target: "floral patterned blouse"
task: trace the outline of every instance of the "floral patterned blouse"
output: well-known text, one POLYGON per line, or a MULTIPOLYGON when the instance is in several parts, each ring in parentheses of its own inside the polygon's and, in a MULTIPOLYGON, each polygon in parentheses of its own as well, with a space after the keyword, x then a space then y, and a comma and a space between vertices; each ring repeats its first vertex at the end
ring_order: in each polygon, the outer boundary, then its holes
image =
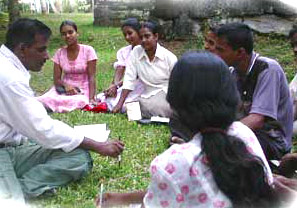
MULTIPOLYGON (((211 171, 207 164, 206 156, 201 152, 201 141, 202 137, 200 133, 197 133, 190 142, 179 145, 177 144, 172 146, 167 150, 153 160, 150 167, 151 181, 147 192, 144 199, 144 203, 145 207, 185 207, 189 208, 193 207, 218 208, 232 207, 232 203, 228 198, 218 187, 215 182, 211 171)), ((269 184, 273 183, 272 173, 269 167, 261 147, 254 133, 246 126, 240 122, 234 122, 230 127, 228 131, 229 135, 235 136, 243 140, 246 144, 248 149, 251 153, 260 157, 264 163, 266 170, 266 174, 269 184)))

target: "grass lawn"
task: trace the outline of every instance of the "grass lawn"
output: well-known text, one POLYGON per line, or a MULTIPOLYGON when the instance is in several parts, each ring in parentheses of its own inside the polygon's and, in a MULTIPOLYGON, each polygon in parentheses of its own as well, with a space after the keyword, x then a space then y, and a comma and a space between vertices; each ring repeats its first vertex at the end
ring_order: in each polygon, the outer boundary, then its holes
MULTIPOLYGON (((111 158, 103 157, 93 153, 94 165, 92 172, 78 183, 73 183, 66 187, 60 188, 55 197, 42 198, 31 202, 34 204, 46 207, 94 207, 93 200, 97 193, 100 184, 104 183, 106 191, 112 192, 123 192, 135 190, 144 189, 148 186, 149 180, 148 168, 153 158, 165 150, 168 146, 169 131, 167 126, 157 125, 140 125, 134 122, 128 122, 125 115, 101 114, 95 114, 87 112, 77 111, 65 114, 52 114, 53 118, 61 120, 72 126, 74 125, 98 123, 107 123, 111 131, 111 137, 114 138, 120 136, 126 145, 125 151, 123 152, 121 169, 116 160, 111 158)), ((66 19, 73 19, 77 24, 80 35, 79 38, 80 42, 93 46, 97 52, 99 59, 97 66, 97 91, 99 92, 106 88, 112 80, 114 71, 112 65, 116 58, 116 51, 120 48, 127 44, 126 43, 119 28, 109 27, 94 27, 92 24, 93 19, 92 14, 61 14, 57 15, 32 16, 48 24, 53 32, 49 49, 51 57, 57 49, 63 44, 59 32, 59 26, 62 21, 66 19)), ((255 49, 263 55, 277 59, 281 64, 285 70, 289 81, 293 78, 295 66, 291 49, 285 37, 273 35, 255 35, 255 49)), ((36 73, 32 73, 31 85, 37 94, 42 94, 52 85, 53 81, 52 75, 53 71, 53 63, 49 60, 45 65, 43 71, 36 73)), ((185 51, 198 49, 203 47, 203 38, 199 38, 183 41, 165 42, 164 45, 179 56, 185 51)), ((0 43, 4 42, 5 29, 0 29, 0 43)))

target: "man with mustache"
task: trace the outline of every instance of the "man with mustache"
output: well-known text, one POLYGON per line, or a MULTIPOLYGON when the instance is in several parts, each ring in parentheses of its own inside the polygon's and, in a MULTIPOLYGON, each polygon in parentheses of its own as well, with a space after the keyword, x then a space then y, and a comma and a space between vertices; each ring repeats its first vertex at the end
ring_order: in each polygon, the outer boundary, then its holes
POLYGON ((282 156, 290 151, 292 144, 292 134, 293 110, 286 77, 280 65, 274 60, 257 54, 253 49, 253 37, 252 30, 246 25, 242 23, 230 23, 221 26, 217 32, 216 48, 215 53, 221 57, 228 65, 234 67, 232 73, 237 81, 237 86, 241 97, 242 103, 238 117, 239 120, 253 130, 259 141, 265 154, 267 159, 280 159, 282 156))
POLYGON ((40 21, 25 18, 15 21, 9 28, 6 35, 6 42, 0 48, 0 160, 0 201, 5 200, 17 201, 17 203, 24 204, 26 198, 36 197, 46 192, 51 192, 57 187, 68 184, 69 182, 77 180, 86 175, 88 171, 92 168, 92 160, 87 149, 105 156, 117 157, 124 150, 124 144, 119 141, 112 141, 103 143, 97 142, 78 134, 75 130, 63 122, 55 120, 48 116, 46 111, 42 104, 35 98, 32 90, 29 85, 30 76, 29 71, 40 71, 45 62, 49 58, 47 50, 51 33, 50 29, 40 21))

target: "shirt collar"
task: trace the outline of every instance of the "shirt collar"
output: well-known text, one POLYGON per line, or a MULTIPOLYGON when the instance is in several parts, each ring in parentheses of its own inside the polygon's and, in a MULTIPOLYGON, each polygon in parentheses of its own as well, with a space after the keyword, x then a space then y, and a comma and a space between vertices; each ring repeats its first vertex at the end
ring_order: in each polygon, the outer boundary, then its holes
POLYGON ((30 74, 26 68, 24 66, 16 55, 8 48, 3 44, 2 43, 0 50, 0 54, 4 57, 10 62, 19 70, 27 77, 30 78, 30 74))
MULTIPOLYGON (((156 47, 155 57, 160 58, 158 59, 164 60, 165 56, 164 52, 162 50, 162 45, 161 47, 159 43, 157 43, 157 49, 156 47)), ((147 57, 147 55, 144 49, 142 48, 143 49, 140 55, 139 60, 145 57, 147 57)))
POLYGON ((247 72, 248 75, 251 71, 254 65, 256 60, 259 56, 259 54, 254 52, 253 50, 251 58, 247 72))
POLYGON ((201 146, 201 142, 203 137, 202 136, 200 132, 197 133, 193 136, 192 140, 188 141, 190 142, 198 144, 200 146, 201 146))

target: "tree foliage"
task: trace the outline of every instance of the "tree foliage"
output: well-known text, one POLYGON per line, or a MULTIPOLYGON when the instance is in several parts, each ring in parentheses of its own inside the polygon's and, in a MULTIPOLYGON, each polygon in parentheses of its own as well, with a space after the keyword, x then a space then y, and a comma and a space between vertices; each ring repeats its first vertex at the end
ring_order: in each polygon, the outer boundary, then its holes
POLYGON ((8 10, 8 4, 9 0, 0 0, 0 12, 7 12, 8 10))

